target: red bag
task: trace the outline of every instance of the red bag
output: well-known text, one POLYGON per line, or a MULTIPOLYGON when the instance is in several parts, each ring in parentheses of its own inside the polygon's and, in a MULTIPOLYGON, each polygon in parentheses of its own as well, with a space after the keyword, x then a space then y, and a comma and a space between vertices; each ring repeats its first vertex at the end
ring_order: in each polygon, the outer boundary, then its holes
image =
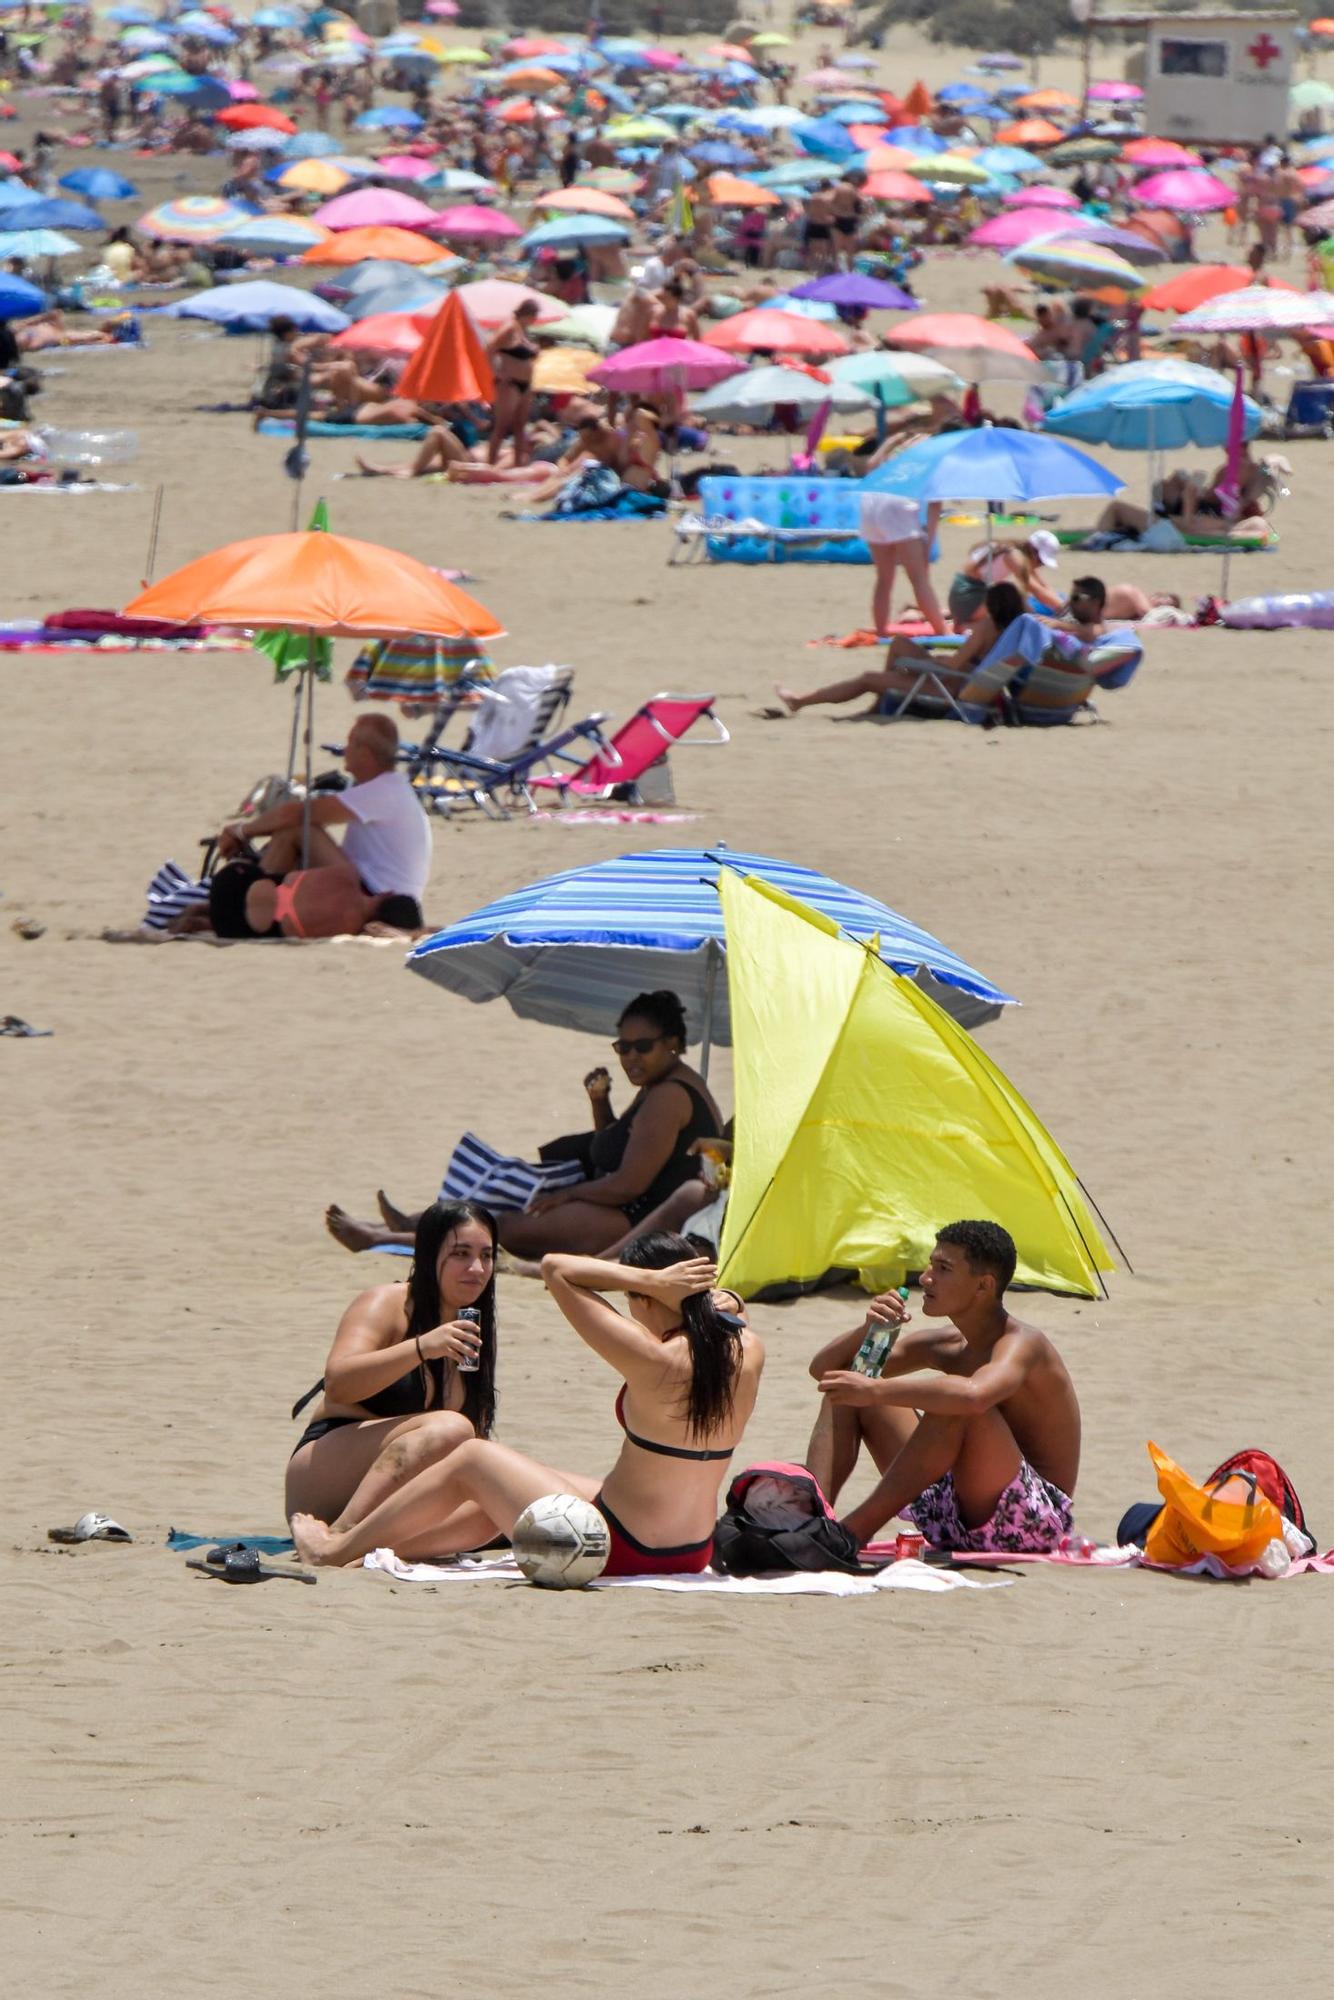
POLYGON ((1208 1488, 1236 1471, 1253 1475, 1262 1493, 1278 1507, 1281 1514, 1303 1532, 1309 1534, 1302 1506, 1291 1480, 1273 1456, 1258 1448, 1246 1448, 1227 1458, 1204 1483, 1208 1488))

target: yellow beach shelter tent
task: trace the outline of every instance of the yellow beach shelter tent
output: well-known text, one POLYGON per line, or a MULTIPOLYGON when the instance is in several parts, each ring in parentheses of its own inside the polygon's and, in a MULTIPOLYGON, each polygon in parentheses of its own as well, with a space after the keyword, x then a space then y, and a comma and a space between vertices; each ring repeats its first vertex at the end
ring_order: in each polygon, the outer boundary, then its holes
POLYGON ((721 875, 734 1055, 736 1135, 731 1191, 720 1250, 721 1282, 749 1295, 770 1284, 814 1280, 833 1267, 854 1268, 866 1289, 886 1289, 925 1265, 939 1228, 957 1219, 989 1219, 1006 1226, 1018 1245, 1018 1281, 1051 1290, 1093 1297, 1112 1262, 1068 1161, 1023 1099, 968 1034, 911 981, 885 967, 874 950, 845 938, 830 920, 761 881, 725 869, 721 875))

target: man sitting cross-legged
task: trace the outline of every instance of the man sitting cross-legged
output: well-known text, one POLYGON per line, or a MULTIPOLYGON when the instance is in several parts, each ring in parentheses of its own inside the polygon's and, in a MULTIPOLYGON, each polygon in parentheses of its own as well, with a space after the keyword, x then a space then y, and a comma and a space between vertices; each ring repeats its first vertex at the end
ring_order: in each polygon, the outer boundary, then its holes
POLYGON ((921 1279, 924 1314, 941 1324, 901 1333, 878 1379, 851 1372, 850 1365, 867 1328, 906 1322, 908 1315, 896 1293, 874 1300, 864 1325, 824 1346, 810 1365, 824 1401, 811 1438, 807 1465, 835 1502, 865 1444, 882 1476, 873 1491, 842 1518, 863 1545, 896 1515, 910 1520, 933 1547, 956 1550, 1049 1551, 1070 1529, 1082 1434, 1079 1407, 1068 1372, 1047 1336, 1009 1314, 1003 1296, 1015 1270, 1016 1251, 1010 1234, 992 1222, 964 1221, 943 1228, 921 1279))

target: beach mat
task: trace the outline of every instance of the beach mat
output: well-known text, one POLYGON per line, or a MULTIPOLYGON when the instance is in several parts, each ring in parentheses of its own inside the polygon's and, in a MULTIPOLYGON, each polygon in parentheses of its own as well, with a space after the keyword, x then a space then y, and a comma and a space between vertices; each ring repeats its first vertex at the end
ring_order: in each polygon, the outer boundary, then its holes
MULTIPOLYGON (((1194 534, 1181 536, 1185 547, 1166 550, 1151 549, 1137 542, 1129 542, 1114 548, 1095 548, 1094 553, 1178 554, 1197 552, 1228 554, 1267 552, 1279 548, 1278 538, 1207 536, 1194 534)), ((1096 529, 1058 529, 1056 533, 1060 546, 1073 550, 1085 550, 1099 533, 1096 529)))
POLYGON ((201 1547, 224 1546, 232 1548, 243 1547, 264 1555, 279 1555, 295 1553, 295 1544, 290 1538, 276 1535, 240 1535, 229 1533, 197 1534, 172 1527, 169 1531, 166 1546, 171 1551, 187 1551, 201 1547))
MULTIPOLYGON (((911 1560, 892 1563, 872 1577, 832 1571, 757 1577, 738 1577, 711 1570, 693 1574, 597 1579, 588 1587, 595 1590, 637 1588, 683 1593, 723 1593, 734 1597, 749 1596, 789 1597, 794 1595, 871 1596, 883 1590, 897 1589, 936 1594, 962 1587, 998 1587, 1014 1581, 1008 1578, 973 1578, 911 1560)), ((389 1549, 380 1549, 364 1557, 363 1568, 384 1572, 400 1581, 430 1583, 491 1581, 515 1584, 527 1581, 508 1552, 441 1563, 404 1563, 389 1549)))
MULTIPOLYGON (((342 424, 312 419, 307 430, 307 436, 313 438, 334 437, 418 441, 428 434, 428 425, 411 423, 370 425, 342 424)), ((257 427, 260 434, 292 438, 295 434, 294 423, 281 419, 267 418, 261 420, 257 427)))
POLYGON ((870 628, 859 628, 843 634, 830 633, 806 641, 808 648, 832 648, 846 650, 882 647, 894 636, 925 638, 933 636, 931 626, 923 619, 910 616, 891 623, 884 632, 878 633, 870 628))

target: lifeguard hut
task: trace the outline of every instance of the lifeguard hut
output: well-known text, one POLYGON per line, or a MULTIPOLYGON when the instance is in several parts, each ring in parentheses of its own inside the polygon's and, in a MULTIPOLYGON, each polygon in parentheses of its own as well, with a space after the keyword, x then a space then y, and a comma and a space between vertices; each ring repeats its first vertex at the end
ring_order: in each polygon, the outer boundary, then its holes
POLYGON ((1146 38, 1144 73, 1146 131, 1188 143, 1253 145, 1286 135, 1299 17, 1296 13, 1212 12, 1111 17, 1098 13, 1097 21, 1144 28, 1146 38))

